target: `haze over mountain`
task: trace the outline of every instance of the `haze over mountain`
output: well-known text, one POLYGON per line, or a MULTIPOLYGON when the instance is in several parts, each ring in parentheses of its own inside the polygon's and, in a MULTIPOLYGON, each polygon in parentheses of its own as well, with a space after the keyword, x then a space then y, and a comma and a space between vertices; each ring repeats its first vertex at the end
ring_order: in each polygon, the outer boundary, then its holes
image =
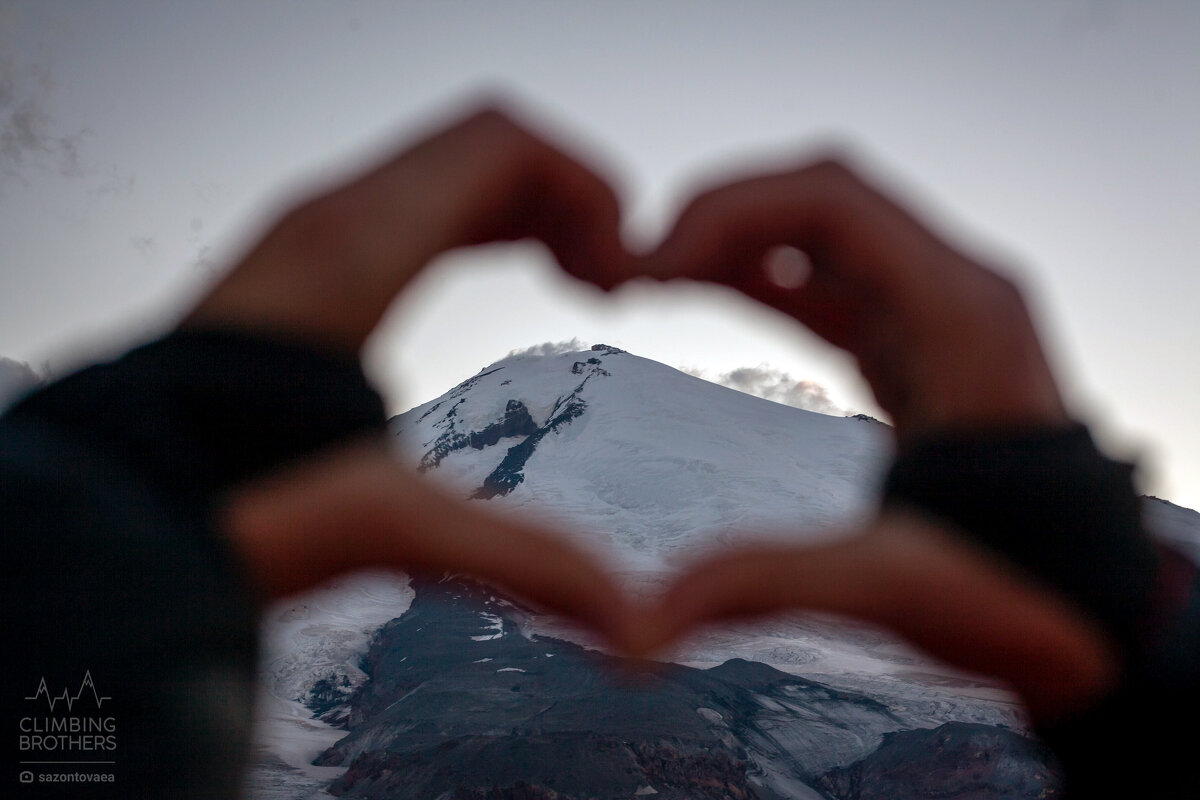
MULTIPOLYGON (((846 621, 798 614, 704 631, 656 674, 654 691, 614 684, 620 668, 583 633, 469 582, 370 574, 350 577, 267 615, 263 736, 265 765, 255 771, 258 797, 301 797, 336 779, 330 790, 348 797, 613 797, 655 793, 671 797, 804 797, 859 798, 867 775, 874 786, 930 798, 952 786, 979 798, 1053 796, 1054 777, 1039 746, 1024 738, 1021 710, 1002 688, 934 662, 885 633, 846 621)), ((401 461, 501 513, 536 514, 609 561, 632 590, 653 591, 671 570, 705 547, 760 537, 815 540, 845 530, 869 512, 891 448, 888 428, 872 419, 825 416, 755 398, 602 344, 580 352, 515 355, 491 365, 443 395, 391 420, 401 461)), ((1161 501, 1147 501, 1149 517, 1174 541, 1200 543, 1200 515, 1161 501)))

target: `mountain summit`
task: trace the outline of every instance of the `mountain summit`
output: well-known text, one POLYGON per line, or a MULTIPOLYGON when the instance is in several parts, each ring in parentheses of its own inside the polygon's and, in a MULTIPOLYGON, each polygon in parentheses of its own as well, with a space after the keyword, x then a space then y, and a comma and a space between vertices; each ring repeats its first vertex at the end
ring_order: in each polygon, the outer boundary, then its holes
POLYGON ((440 397, 391 419, 403 459, 426 474, 446 479, 470 497, 555 518, 616 557, 631 571, 656 571, 685 550, 737 536, 775 533, 794 538, 855 518, 869 509, 890 447, 885 427, 859 418, 834 417, 789 407, 723 387, 605 344, 587 350, 549 355, 514 355, 489 366, 440 397))

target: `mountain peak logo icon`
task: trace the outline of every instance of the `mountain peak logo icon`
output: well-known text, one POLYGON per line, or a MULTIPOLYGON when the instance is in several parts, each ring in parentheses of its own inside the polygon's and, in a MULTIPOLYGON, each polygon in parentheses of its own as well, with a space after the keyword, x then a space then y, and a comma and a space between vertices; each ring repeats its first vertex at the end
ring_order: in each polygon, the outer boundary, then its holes
POLYGON ((97 708, 101 708, 104 702, 112 698, 108 696, 103 696, 99 694, 89 670, 86 671, 78 691, 73 695, 65 687, 60 694, 52 696, 49 691, 44 675, 41 679, 34 695, 25 697, 26 700, 34 701, 44 697, 52 713, 55 709, 56 705, 61 702, 66 704, 68 711, 72 711, 74 705, 89 691, 97 708))

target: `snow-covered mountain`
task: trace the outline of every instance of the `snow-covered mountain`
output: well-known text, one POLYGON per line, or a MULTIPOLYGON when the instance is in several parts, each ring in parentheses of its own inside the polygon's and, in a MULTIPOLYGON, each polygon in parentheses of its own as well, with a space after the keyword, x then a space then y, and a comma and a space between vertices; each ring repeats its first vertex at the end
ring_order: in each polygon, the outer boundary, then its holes
MULTIPOLYGON (((871 512, 891 450, 890 428, 867 417, 833 417, 775 403, 696 378, 657 362, 600 344, 588 350, 547 355, 514 355, 488 366, 444 395, 391 420, 401 460, 502 512, 554 519, 563 533, 607 558, 632 590, 652 591, 663 583, 670 570, 707 548, 752 539, 811 541, 842 534, 871 512)), ((812 616, 793 615, 753 624, 731 625, 698 634, 677 657, 690 664, 710 667, 735 656, 806 674, 849 688, 908 693, 909 684, 920 686, 920 698, 907 701, 932 717, 979 719, 975 697, 1002 703, 1016 725, 1008 694, 932 661, 892 637, 870 628, 812 616)), ((536 623, 541 632, 580 638, 578 633, 547 618, 536 623)))
MULTIPOLYGON (((798 410, 727 389, 615 348, 599 345, 583 352, 509 356, 442 395, 391 420, 399 460, 497 512, 552 518, 565 535, 606 557, 632 590, 652 591, 678 565, 705 547, 760 537, 809 540, 836 535, 870 512, 890 447, 890 430, 870 418, 839 418, 798 410)), ((524 752, 530 731, 555 738, 539 762, 553 764, 579 742, 561 740, 563 721, 595 713, 596 701, 549 697, 547 687, 592 686, 571 642, 594 647, 587 636, 563 623, 471 591, 377 574, 345 578, 337 585, 276 608, 266 616, 263 717, 264 762, 253 790, 261 797, 307 797, 355 762, 334 788, 353 796, 383 796, 394 789, 381 778, 402 763, 434 773, 471 769, 464 759, 524 752), (557 724, 525 703, 562 701, 557 724), (474 722, 446 724, 456 703, 475 710, 474 722), (445 704, 413 699, 414 686, 436 687, 445 704), (520 741, 479 740, 501 729, 526 732, 520 741), (499 682, 521 673, 520 689, 500 693, 499 682), (443 731, 438 736, 396 738, 398 730, 443 731), (502 698, 491 723, 477 715, 502 698), (519 721, 536 712, 540 721, 533 729, 519 721)), ((953 741, 966 748, 1026 748, 995 726, 1021 731, 1021 711, 1003 689, 932 661, 883 632, 841 620, 795 614, 703 631, 675 659, 692 669, 677 679, 685 696, 665 720, 693 714, 708 720, 676 752, 711 751, 718 741, 733 761, 717 770, 731 786, 758 786, 760 796, 844 796, 833 789, 884 751, 914 754, 953 741), (695 691, 718 692, 730 713, 688 706, 695 691), (815 705, 797 702, 814 684, 826 699, 815 705), (936 727, 938 736, 895 738, 936 727)), ((1200 514, 1156 501, 1147 516, 1174 541, 1200 543, 1200 514)), ((641 778, 675 788, 662 769, 638 762, 641 778)), ((1022 777, 1039 785, 1040 766, 1032 764, 1022 777)), ((645 702, 613 697, 604 702, 625 708, 645 702)), ((620 724, 607 733, 628 740, 633 734, 620 724)), ((662 758, 652 735, 642 743, 662 758)))
POLYGON ((514 356, 493 364, 445 395, 392 419, 402 458, 420 470, 458 485, 464 494, 509 510, 527 510, 559 521, 582 538, 616 557, 618 570, 655 573, 705 544, 753 535, 813 537, 835 523, 848 523, 869 509, 889 448, 887 427, 868 420, 815 414, 746 395, 603 344, 589 350, 555 355, 514 356))

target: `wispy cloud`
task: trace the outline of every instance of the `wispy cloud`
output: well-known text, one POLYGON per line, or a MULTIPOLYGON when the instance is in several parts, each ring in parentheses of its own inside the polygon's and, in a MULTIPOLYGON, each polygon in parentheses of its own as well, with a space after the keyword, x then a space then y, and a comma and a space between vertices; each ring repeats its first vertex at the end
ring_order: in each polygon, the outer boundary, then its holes
POLYGON ((537 356, 549 356, 590 349, 590 345, 581 341, 577 337, 567 341, 547 342, 520 349, 515 349, 509 352, 508 357, 537 356))
POLYGON ((794 378, 788 373, 765 364, 752 367, 741 367, 714 376, 702 370, 684 369, 687 373, 755 396, 794 407, 825 414, 842 415, 847 412, 833 402, 824 386, 814 381, 794 378))

